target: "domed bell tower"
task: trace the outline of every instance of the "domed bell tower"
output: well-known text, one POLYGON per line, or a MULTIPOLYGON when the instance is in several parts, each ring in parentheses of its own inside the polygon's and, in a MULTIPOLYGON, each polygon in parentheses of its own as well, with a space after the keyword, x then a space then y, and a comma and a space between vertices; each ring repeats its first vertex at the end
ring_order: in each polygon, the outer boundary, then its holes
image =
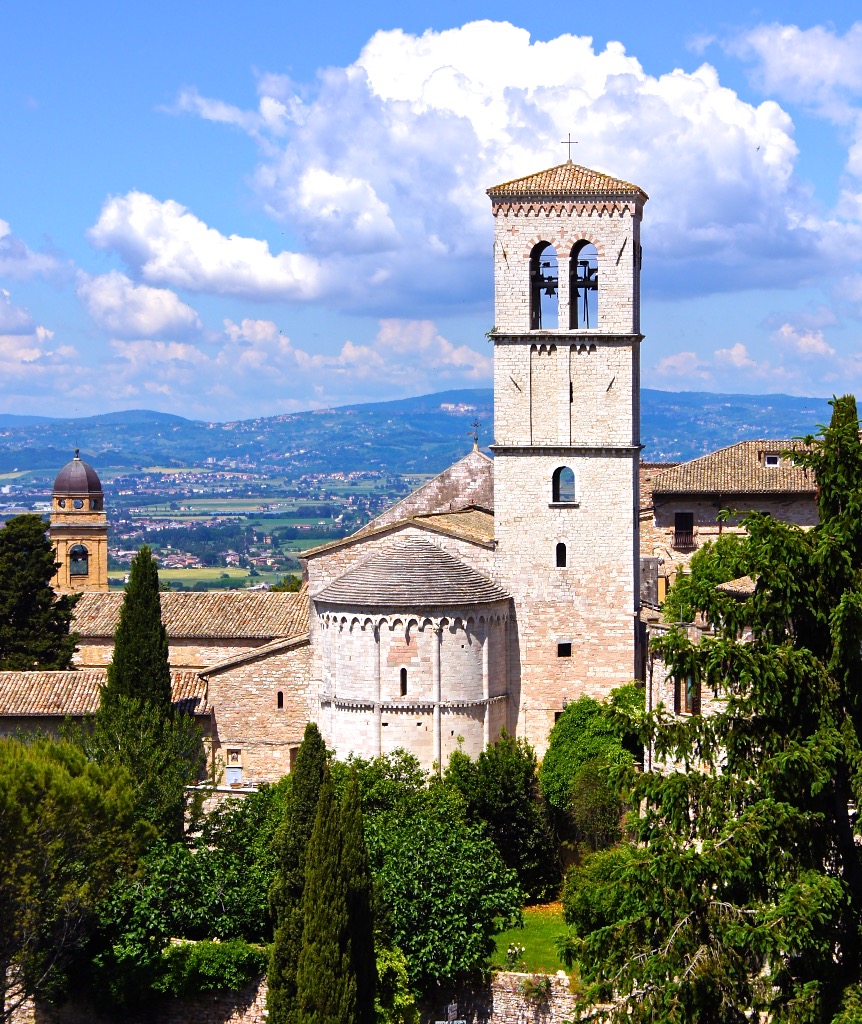
POLYGON ((107 524, 102 487, 98 476, 93 468, 81 459, 77 448, 74 457, 58 474, 53 489, 49 533, 56 552, 56 559, 60 564, 52 585, 58 593, 95 592, 108 592, 108 551, 107 524))
POLYGON ((543 754, 549 731, 567 703, 585 694, 600 698, 634 676, 638 662, 639 554, 638 520, 641 219, 647 196, 638 186, 569 162, 489 189, 494 219, 495 307, 494 347, 495 459, 495 529, 498 578, 514 597, 518 629, 510 663, 519 666, 520 679, 511 681, 517 710, 513 726, 543 754))

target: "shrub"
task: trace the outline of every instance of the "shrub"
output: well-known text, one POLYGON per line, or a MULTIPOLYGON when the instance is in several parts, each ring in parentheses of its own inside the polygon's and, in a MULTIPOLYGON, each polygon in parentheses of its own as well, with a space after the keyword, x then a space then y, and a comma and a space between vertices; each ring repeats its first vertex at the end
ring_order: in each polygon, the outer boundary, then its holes
POLYGON ((202 991, 227 990, 236 991, 265 973, 268 957, 267 950, 263 947, 251 944, 242 939, 233 939, 226 942, 205 940, 197 942, 182 942, 170 945, 161 954, 163 972, 154 986, 158 990, 179 996, 202 991))

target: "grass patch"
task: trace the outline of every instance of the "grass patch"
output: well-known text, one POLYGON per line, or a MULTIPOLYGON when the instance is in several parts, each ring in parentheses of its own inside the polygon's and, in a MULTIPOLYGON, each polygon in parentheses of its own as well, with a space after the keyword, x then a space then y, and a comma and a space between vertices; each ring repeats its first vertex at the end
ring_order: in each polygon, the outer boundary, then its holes
POLYGON ((506 951, 511 942, 525 946, 522 965, 517 969, 535 973, 555 973, 564 968, 556 953, 555 939, 566 932, 561 903, 525 907, 523 913, 524 927, 509 929, 495 936, 496 950, 492 958, 492 968, 506 969, 506 951))

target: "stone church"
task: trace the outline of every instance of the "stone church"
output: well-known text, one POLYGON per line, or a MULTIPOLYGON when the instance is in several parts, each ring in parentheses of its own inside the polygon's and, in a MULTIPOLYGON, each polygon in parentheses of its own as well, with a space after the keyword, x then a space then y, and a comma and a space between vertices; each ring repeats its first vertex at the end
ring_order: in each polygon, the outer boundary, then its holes
MULTIPOLYGON (((489 189, 494 226, 494 380, 495 436, 492 460, 476 449, 350 537, 309 550, 303 557, 305 585, 299 594, 165 594, 163 608, 174 670, 199 679, 197 713, 209 715, 213 756, 227 766, 229 782, 246 785, 277 778, 287 770, 308 718, 316 720, 337 756, 374 756, 404 746, 427 767, 443 764, 458 747, 474 757, 505 728, 545 751, 549 732, 566 703, 586 693, 600 698, 641 671, 639 615, 639 390, 641 223, 646 194, 637 186, 569 162, 489 189)), ((60 563, 56 588, 85 591, 76 614, 80 667, 104 672, 121 596, 106 592, 106 530, 99 477, 77 457, 57 476, 50 524, 60 563)), ((3 692, 22 683, 11 676, 71 676, 75 673, 0 673, 0 720, 5 714, 3 692)), ((71 685, 60 679, 44 681, 42 699, 71 685)))

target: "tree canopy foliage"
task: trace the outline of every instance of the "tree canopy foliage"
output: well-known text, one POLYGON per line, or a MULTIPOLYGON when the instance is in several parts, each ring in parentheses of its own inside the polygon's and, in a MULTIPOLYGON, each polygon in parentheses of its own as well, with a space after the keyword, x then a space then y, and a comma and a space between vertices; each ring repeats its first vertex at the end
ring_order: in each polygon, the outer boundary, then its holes
POLYGON ((98 906, 116 880, 132 873, 148 832, 138 821, 129 777, 124 773, 90 763, 74 744, 39 740, 27 743, 9 738, 0 741, 0 992, 0 1020, 6 1020, 27 995, 52 996, 62 990, 67 968, 92 931, 98 906))
POLYGON ((460 751, 453 752, 446 770, 445 782, 458 790, 464 799, 468 815, 473 819, 485 822, 506 866, 516 871, 522 889, 528 898, 539 901, 558 890, 561 880, 555 854, 553 835, 539 790, 536 753, 525 739, 516 739, 504 732, 498 740, 483 751, 475 761, 460 751))
POLYGON ((129 582, 126 588, 114 639, 113 657, 107 671, 107 683, 103 691, 102 704, 108 703, 116 697, 130 698, 151 704, 155 710, 167 713, 171 706, 171 680, 168 650, 167 632, 162 622, 158 570, 149 547, 144 544, 132 561, 129 582))
POLYGON ((298 1024, 297 972, 302 946, 303 922, 303 896, 305 884, 306 852, 315 823, 320 792, 326 766, 326 751, 324 742, 316 724, 308 723, 291 775, 283 822, 275 837, 276 873, 269 892, 269 904, 274 926, 274 937, 269 965, 267 1005, 271 1024, 298 1024))
POLYGON ((716 632, 696 643, 674 628, 657 646, 674 679, 695 679, 716 699, 716 713, 673 720, 661 709, 647 730, 669 771, 632 779, 634 813, 628 819, 638 845, 606 852, 584 870, 592 873, 590 883, 569 887, 566 908, 588 1000, 610 999, 609 1015, 618 1020, 739 1024, 748 1020, 849 1024, 862 1018, 862 849, 857 811, 862 794, 862 448, 854 399, 835 399, 832 423, 799 459, 817 479, 820 524, 809 532, 759 513, 746 517, 745 566, 758 579, 754 595, 743 601, 712 591, 702 608, 716 632))
POLYGON ((39 515, 28 514, 11 518, 0 531, 0 670, 70 669, 78 635, 70 633, 70 624, 78 595, 55 596, 51 583, 58 565, 42 519, 39 515))
POLYGON ((715 585, 749 575, 748 544, 740 534, 724 533, 701 548, 692 556, 688 573, 678 573, 662 607, 662 615, 665 622, 692 622, 698 612, 710 607, 714 598, 715 585))

